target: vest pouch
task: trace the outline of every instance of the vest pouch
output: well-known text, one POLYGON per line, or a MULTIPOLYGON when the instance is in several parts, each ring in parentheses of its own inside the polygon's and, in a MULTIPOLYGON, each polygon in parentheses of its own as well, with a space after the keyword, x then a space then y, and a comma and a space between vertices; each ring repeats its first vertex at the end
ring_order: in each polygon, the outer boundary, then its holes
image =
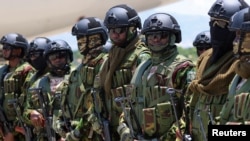
POLYGON ((18 80, 17 79, 9 78, 11 79, 4 80, 4 89, 5 93, 20 92, 18 90, 20 89, 18 84, 18 80))
POLYGON ((15 98, 14 93, 5 93, 5 99, 3 103, 3 106, 5 111, 6 117, 7 117, 9 121, 14 121, 16 118, 16 112, 13 104, 15 103, 10 103, 9 101, 14 99, 15 98))
MULTIPOLYGON (((250 123, 249 120, 250 122, 250 110, 247 108, 250 107, 250 101, 249 94, 248 92, 248 97, 246 102, 246 106, 244 107, 246 107, 243 112, 243 116, 244 120, 245 121, 248 123, 250 123), (248 121, 249 122, 247 122, 247 121, 248 121)), ((246 124, 249 125, 250 125, 250 124, 246 124)))
POLYGON ((245 113, 243 113, 245 109, 245 107, 248 97, 249 94, 247 93, 241 93, 243 94, 236 95, 234 101, 235 105, 234 103, 234 118, 240 120, 243 118, 243 114, 245 113))
POLYGON ((146 134, 149 136, 153 136, 153 134, 155 134, 157 130, 157 122, 156 124, 157 120, 156 117, 155 108, 144 108, 146 109, 142 109, 142 116, 143 114, 142 119, 143 117, 142 122, 142 126, 143 130, 145 133, 146 134))
POLYGON ((94 81, 95 71, 94 73, 94 68, 92 67, 88 67, 87 70, 88 68, 87 73, 87 84, 92 85, 94 81))
POLYGON ((162 135, 163 134, 167 132, 171 126, 174 121, 174 116, 172 112, 172 106, 170 102, 165 102, 167 103, 163 103, 157 104, 156 115, 157 115, 158 131, 157 129, 158 134, 162 135))

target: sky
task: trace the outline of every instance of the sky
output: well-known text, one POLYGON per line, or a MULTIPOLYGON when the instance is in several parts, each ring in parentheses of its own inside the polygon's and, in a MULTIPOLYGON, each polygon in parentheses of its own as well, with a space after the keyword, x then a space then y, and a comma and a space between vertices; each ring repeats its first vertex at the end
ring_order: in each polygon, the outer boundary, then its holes
MULTIPOLYGON (((185 48, 192 47, 193 47, 192 43, 198 33, 203 32, 201 31, 209 30, 209 24, 208 26, 209 19, 209 15, 207 14, 210 8, 214 2, 214 0, 181 0, 171 4, 167 5, 158 7, 151 9, 146 10, 138 13, 141 18, 142 24, 147 17, 157 12, 162 12, 167 13, 175 17, 180 26, 182 34, 182 42, 177 45, 179 45, 185 48)), ((71 46, 73 50, 77 49, 75 37, 71 35, 72 34, 71 33, 66 33, 68 32, 57 35, 55 35, 48 38, 55 39, 63 39, 68 42, 71 46)), ((249 4, 250 4, 250 0, 244 0, 249 4)))

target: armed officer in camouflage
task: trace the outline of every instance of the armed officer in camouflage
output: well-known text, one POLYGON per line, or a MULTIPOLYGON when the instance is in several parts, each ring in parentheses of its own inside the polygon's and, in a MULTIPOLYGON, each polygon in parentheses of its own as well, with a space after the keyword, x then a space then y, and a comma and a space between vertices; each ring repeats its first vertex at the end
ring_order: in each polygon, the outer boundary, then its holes
POLYGON ((61 108, 61 115, 53 115, 57 117, 57 120, 54 125, 54 129, 63 137, 68 141, 91 141, 91 140, 95 141, 102 140, 101 131, 101 127, 98 120, 95 115, 96 114, 91 115, 92 113, 93 102, 92 98, 93 92, 94 79, 103 63, 106 53, 103 53, 103 47, 108 39, 107 28, 104 26, 103 21, 95 17, 87 17, 79 21, 73 26, 72 31, 72 35, 76 37, 78 45, 79 52, 83 55, 82 62, 76 69, 71 72, 68 83, 61 84, 61 86, 57 89, 61 89, 62 97, 61 108), (99 132, 99 135, 93 130, 99 132))
POLYGON ((24 132, 22 132, 19 118, 17 118, 17 113, 22 114, 23 105, 21 105, 19 99, 24 87, 23 86, 24 82, 34 71, 31 65, 27 63, 24 59, 25 55, 26 55, 26 51, 29 45, 25 37, 18 33, 10 33, 5 35, 1 38, 0 43, 3 49, 2 53, 4 59, 8 61, 8 64, 3 65, 0 69, 0 82, 1 90, 0 88, 1 120, 1 134, 5 140, 11 141, 16 140, 21 140, 19 141, 25 140, 24 132))
POLYGON ((37 141, 52 141, 59 140, 61 137, 57 134, 55 132, 52 127, 53 121, 53 113, 60 111, 60 106, 61 101, 60 94, 56 93, 57 86, 63 81, 67 79, 66 75, 70 73, 70 64, 73 60, 73 53, 70 47, 66 41, 58 39, 50 42, 44 52, 44 57, 47 64, 48 69, 48 73, 47 73, 36 81, 29 89, 29 97, 27 102, 28 104, 27 109, 29 112, 28 116, 31 123, 34 127, 34 133, 37 141))
POLYGON ((237 59, 236 63, 235 64, 235 70, 236 74, 230 85, 227 100, 222 109, 220 115, 220 124, 235 125, 239 125, 243 124, 246 125, 250 125, 249 108, 249 102, 250 104, 249 98, 250 86, 249 88, 250 82, 250 75, 249 71, 250 67, 250 28, 249 23, 250 25, 250 19, 248 18, 250 15, 250 8, 246 8, 234 14, 231 18, 229 26, 229 30, 237 32, 234 47, 234 54, 237 59))
POLYGON ((131 7, 127 5, 122 4, 111 7, 106 13, 104 23, 108 30, 110 39, 113 44, 108 54, 108 57, 103 66, 100 72, 100 90, 104 104, 103 115, 104 118, 110 121, 110 130, 112 134, 111 136, 112 140, 119 140, 120 137, 116 131, 120 114, 122 111, 121 107, 115 103, 114 98, 124 95, 125 89, 124 85, 129 84, 135 69, 141 62, 149 58, 150 58, 150 52, 148 48, 146 48, 144 43, 140 40, 139 35, 137 30, 141 28, 141 22, 140 18, 135 10, 131 7))
POLYGON ((212 48, 203 53, 199 58, 197 65, 196 78, 191 82, 189 87, 193 94, 190 104, 191 113, 190 111, 192 126, 192 134, 194 140, 203 141, 207 141, 207 128, 209 123, 213 125, 214 117, 218 117, 223 105, 226 101, 227 96, 228 92, 228 87, 233 78, 235 74, 234 67, 235 58, 232 51, 233 49, 233 41, 235 37, 235 31, 230 31, 228 28, 228 23, 232 15, 236 12, 249 6, 244 0, 217 0, 210 9, 208 13, 210 16, 210 23, 209 21, 210 28, 211 40, 212 48))
POLYGON ((32 95, 29 94, 29 88, 40 78, 48 72, 48 69, 45 57, 44 56, 44 52, 47 48, 51 40, 45 37, 37 37, 31 41, 28 49, 27 56, 27 60, 32 67, 35 68, 35 73, 26 81, 24 85, 25 89, 23 92, 23 94, 27 97, 23 100, 25 100, 25 107, 23 117, 23 121, 24 121, 26 125, 26 129, 27 137, 28 137, 32 140, 36 140, 35 134, 33 132, 33 124, 35 119, 32 119, 30 120, 30 115, 32 115, 31 117, 33 117, 35 110, 31 110, 27 107, 31 107, 29 101, 33 100, 32 99, 32 95))
POLYGON ((131 84, 126 90, 126 97, 121 97, 115 100, 125 106, 124 104, 128 105, 121 116, 120 123, 117 129, 122 141, 135 140, 160 140, 164 141, 169 140, 175 140, 175 129, 171 128, 179 119, 182 114, 183 98, 183 94, 187 87, 187 74, 189 71, 193 71, 194 64, 186 58, 178 53, 176 43, 181 42, 181 30, 179 25, 175 18, 171 15, 166 13, 156 13, 149 16, 144 22, 141 33, 145 35, 145 40, 148 47, 151 51, 152 55, 151 59, 150 59, 138 66, 132 79, 131 84))

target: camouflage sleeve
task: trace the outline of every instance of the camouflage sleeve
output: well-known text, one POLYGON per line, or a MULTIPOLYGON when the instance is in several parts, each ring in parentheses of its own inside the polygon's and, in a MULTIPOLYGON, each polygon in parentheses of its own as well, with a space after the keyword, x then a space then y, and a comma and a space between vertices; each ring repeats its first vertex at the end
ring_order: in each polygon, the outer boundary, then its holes
POLYGON ((190 119, 189 118, 189 102, 192 96, 192 94, 188 92, 187 91, 190 83, 195 77, 195 66, 192 62, 188 61, 186 61, 177 66, 173 74, 173 78, 172 78, 174 85, 175 88, 180 90, 183 92, 179 95, 180 97, 180 101, 181 109, 183 109, 183 113, 180 120, 179 119, 180 130, 179 127, 175 124, 177 123, 173 124, 172 128, 169 130, 168 135, 170 138, 175 132, 176 140, 182 140, 184 133, 189 134, 188 132, 189 127, 186 127, 186 124, 190 125, 189 124, 190 119))

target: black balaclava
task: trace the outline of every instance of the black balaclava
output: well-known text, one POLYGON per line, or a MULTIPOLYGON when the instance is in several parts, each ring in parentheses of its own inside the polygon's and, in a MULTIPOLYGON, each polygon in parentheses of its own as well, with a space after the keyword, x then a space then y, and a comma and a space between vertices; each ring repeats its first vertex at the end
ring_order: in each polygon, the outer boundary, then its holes
POLYGON ((232 51, 233 49, 233 41, 236 35, 235 32, 229 31, 227 27, 223 28, 220 27, 216 25, 214 26, 210 22, 210 26, 211 42, 213 50, 213 51, 212 55, 210 59, 210 63, 212 64, 216 63, 216 61, 220 59, 223 55, 229 51, 232 51))

